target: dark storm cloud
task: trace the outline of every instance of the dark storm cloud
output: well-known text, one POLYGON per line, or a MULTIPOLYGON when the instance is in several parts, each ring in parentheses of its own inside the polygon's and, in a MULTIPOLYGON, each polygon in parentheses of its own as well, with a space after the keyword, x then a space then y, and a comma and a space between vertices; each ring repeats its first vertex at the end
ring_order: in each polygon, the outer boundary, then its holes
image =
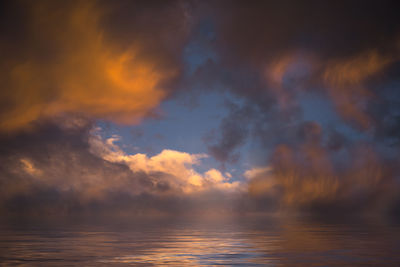
POLYGON ((219 58, 202 65, 195 74, 204 80, 218 81, 243 100, 243 107, 251 107, 251 112, 238 114, 232 112, 222 121, 219 142, 210 147, 218 159, 225 162, 235 155, 235 150, 249 138, 256 138, 264 151, 265 172, 253 170, 252 174, 257 174, 249 183, 250 194, 266 205, 271 205, 269 199, 280 199, 281 205, 318 211, 324 210, 373 210, 378 206, 389 207, 399 192, 399 172, 397 164, 399 138, 398 127, 398 102, 400 46, 400 22, 398 18, 396 1, 302 1, 252 1, 244 3, 240 1, 221 1, 217 3, 209 2, 203 6, 214 22, 216 39, 214 45, 219 58), (304 112, 303 97, 314 95, 332 105, 339 119, 325 118, 331 123, 309 121, 304 112), (246 134, 237 134, 239 129, 246 129, 246 134), (350 127, 353 132, 346 131, 343 127, 350 127))
POLYGON ((239 159, 240 155, 236 150, 239 146, 244 144, 249 132, 248 125, 248 120, 252 113, 251 107, 241 107, 234 103, 226 103, 229 108, 230 112, 229 116, 222 119, 219 131, 220 135, 208 138, 208 142, 216 141, 216 143, 208 146, 209 153, 216 159, 222 162, 227 162, 234 163, 239 159), (209 140, 211 139, 218 139, 216 140, 209 140))
POLYGON ((326 2, 314 1, 297 2, 293 1, 254 1, 244 4, 239 1, 222 1, 217 4, 210 2, 207 7, 215 24, 216 39, 215 44, 220 60, 219 75, 233 92, 248 99, 251 103, 257 105, 264 111, 269 112, 275 105, 279 106, 280 119, 285 112, 287 117, 294 113, 298 113, 298 99, 300 94, 315 91, 333 102, 339 114, 355 127, 366 129, 371 128, 375 122, 368 105, 382 97, 374 85, 371 89, 371 80, 376 79, 382 84, 388 79, 396 77, 396 71, 387 71, 399 61, 400 49, 400 23, 397 17, 395 1, 368 1, 362 3, 358 1, 330 1, 326 2))
POLYGON ((216 15, 216 23, 219 34, 221 53, 225 53, 234 62, 251 62, 257 65, 282 53, 296 49, 314 51, 324 59, 348 57, 370 49, 376 49, 387 51, 398 48, 398 32, 400 24, 397 15, 396 1, 305 1, 301 2, 293 1, 251 1, 245 5, 240 1, 221 1, 219 6, 212 10, 216 15))

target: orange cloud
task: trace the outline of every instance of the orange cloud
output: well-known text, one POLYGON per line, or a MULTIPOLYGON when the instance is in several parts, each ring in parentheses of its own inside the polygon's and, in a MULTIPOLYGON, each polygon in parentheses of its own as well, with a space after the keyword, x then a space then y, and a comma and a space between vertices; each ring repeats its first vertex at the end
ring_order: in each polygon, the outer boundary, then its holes
POLYGON ((290 95, 283 87, 283 83, 284 75, 287 73, 290 66, 292 64, 297 60, 292 54, 287 54, 279 58, 270 64, 266 72, 267 81, 271 87, 272 92, 274 93, 277 98, 278 102, 281 107, 285 108, 289 105, 290 99, 290 95))
POLYGON ((275 96, 280 108, 287 109, 297 102, 295 93, 304 89, 305 81, 310 77, 308 77, 317 66, 317 62, 313 56, 309 53, 299 52, 295 52, 288 52, 281 55, 272 60, 267 66, 264 73, 270 90, 275 96), (285 80, 289 81, 289 83, 285 85, 285 80))
POLYGON ((345 118, 355 123, 366 130, 372 122, 366 111, 366 104, 373 96, 372 92, 366 88, 364 82, 369 78, 383 71, 389 64, 393 62, 394 58, 392 57, 385 56, 373 50, 348 59, 336 60, 328 63, 323 73, 323 80, 328 86, 328 92, 337 108, 338 112, 345 118))
POLYGON ((387 206, 397 193, 397 187, 394 183, 390 165, 384 164, 372 149, 364 145, 356 147, 351 151, 351 159, 347 166, 336 166, 328 153, 320 144, 307 143, 297 147, 290 147, 282 144, 275 149, 270 166, 262 168, 254 168, 245 172, 245 176, 249 179, 249 194, 255 197, 266 196, 273 196, 279 199, 282 207, 299 208, 308 208, 314 205, 337 205, 341 207, 348 208, 363 204, 362 207, 371 211, 387 206))
POLYGON ((22 163, 23 170, 27 173, 34 176, 37 176, 42 174, 41 170, 37 169, 30 160, 24 158, 19 161, 22 163))
MULTIPOLYGON (((80 114, 89 117, 106 119, 121 123, 136 123, 160 103, 167 95, 164 84, 178 74, 178 68, 165 63, 165 59, 159 59, 143 53, 143 48, 146 44, 138 38, 127 45, 121 45, 110 40, 102 27, 102 17, 105 12, 92 1, 84 1, 72 7, 67 4, 62 7, 58 7, 50 2, 41 2, 31 7, 27 24, 30 38, 22 55, 11 55, 2 62, 7 70, 6 74, 2 77, 3 89, 0 95, 5 107, 0 114, 0 131, 12 131, 24 127, 41 118, 47 118, 67 113, 80 114)), ((130 34, 135 35, 135 31, 130 34)))

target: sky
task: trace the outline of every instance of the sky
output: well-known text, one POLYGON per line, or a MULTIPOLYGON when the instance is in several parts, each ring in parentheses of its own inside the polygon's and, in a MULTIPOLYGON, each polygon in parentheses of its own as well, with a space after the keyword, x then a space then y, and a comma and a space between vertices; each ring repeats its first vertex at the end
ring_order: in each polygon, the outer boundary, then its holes
POLYGON ((145 215, 200 213, 262 213, 291 212, 356 214, 397 214, 400 209, 400 92, 400 23, 395 1, 178 1, 39 1, 2 1, 0 11, 0 70, 0 215, 33 217, 84 214, 145 215))

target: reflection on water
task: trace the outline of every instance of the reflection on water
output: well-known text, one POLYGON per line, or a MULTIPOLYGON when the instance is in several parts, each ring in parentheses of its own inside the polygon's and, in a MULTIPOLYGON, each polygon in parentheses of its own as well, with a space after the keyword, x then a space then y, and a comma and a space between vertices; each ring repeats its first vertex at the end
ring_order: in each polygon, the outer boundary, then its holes
POLYGON ((244 266, 348 266, 366 265, 377 266, 398 266, 400 262, 400 234, 399 227, 380 223, 351 222, 330 224, 312 221, 265 219, 243 219, 216 220, 212 221, 186 220, 139 222, 101 226, 97 224, 41 225, 17 226, 4 223, 0 230, 0 263, 6 266, 15 264, 31 266, 124 266, 128 265, 143 266, 163 265, 184 266, 235 265, 244 266))

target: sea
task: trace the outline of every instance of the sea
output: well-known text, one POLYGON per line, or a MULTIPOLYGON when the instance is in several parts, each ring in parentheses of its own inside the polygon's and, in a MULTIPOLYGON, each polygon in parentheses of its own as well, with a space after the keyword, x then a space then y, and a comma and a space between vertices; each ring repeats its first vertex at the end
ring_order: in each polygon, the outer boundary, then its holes
POLYGON ((400 266, 400 225, 396 222, 383 221, 379 219, 347 219, 285 218, 265 216, 242 216, 219 218, 186 217, 182 219, 178 216, 173 218, 153 218, 97 219, 45 221, 33 221, 18 219, 2 221, 0 225, 0 266, 400 266))

